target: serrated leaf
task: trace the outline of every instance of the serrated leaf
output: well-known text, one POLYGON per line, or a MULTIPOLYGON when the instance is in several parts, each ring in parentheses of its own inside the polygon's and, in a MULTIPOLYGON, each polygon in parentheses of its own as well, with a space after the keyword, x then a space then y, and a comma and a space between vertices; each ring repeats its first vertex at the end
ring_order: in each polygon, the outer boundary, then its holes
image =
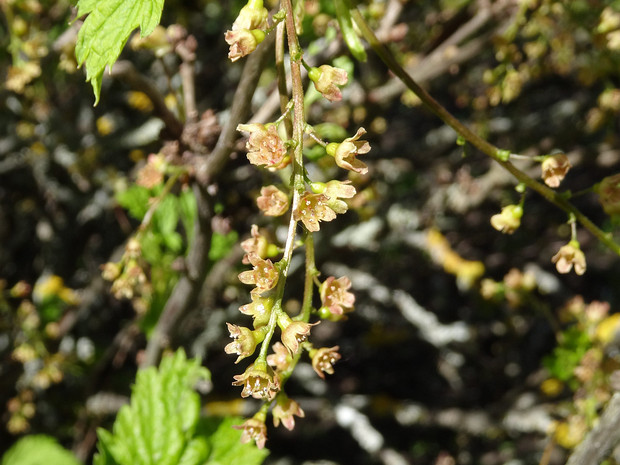
POLYGON ((114 424, 112 434, 104 430, 98 431, 99 441, 98 448, 99 452, 95 459, 95 465, 177 465, 181 462, 185 465, 202 465, 208 453, 208 445, 200 444, 194 436, 199 417, 200 407, 200 397, 191 389, 197 380, 209 378, 209 372, 200 366, 199 360, 187 360, 183 351, 179 350, 175 355, 164 359, 159 370, 151 368, 139 372, 134 386, 130 404, 122 407, 114 424))
POLYGON ((86 64, 87 81, 91 82, 95 96, 95 105, 99 102, 103 71, 107 65, 112 66, 118 58, 132 31, 139 27, 142 38, 149 35, 159 23, 163 8, 164 0, 79 0, 77 5, 78 9, 78 17, 88 14, 78 34, 75 51, 78 65, 86 64))
POLYGON ((6 452, 2 458, 1 465, 38 465, 44 463, 70 465, 81 465, 79 461, 68 451, 58 444, 54 438, 43 435, 32 435, 23 437, 6 452))

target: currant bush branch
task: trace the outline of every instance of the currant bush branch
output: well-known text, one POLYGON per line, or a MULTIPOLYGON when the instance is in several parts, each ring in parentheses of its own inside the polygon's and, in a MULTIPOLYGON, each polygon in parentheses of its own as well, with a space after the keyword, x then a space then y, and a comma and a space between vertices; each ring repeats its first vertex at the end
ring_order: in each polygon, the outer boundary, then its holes
POLYGON ((493 159, 514 176, 517 180, 538 193, 548 201, 568 213, 573 215, 578 222, 613 252, 620 256, 620 245, 615 242, 610 234, 604 232, 562 195, 530 177, 509 161, 510 152, 500 149, 479 136, 463 124, 421 87, 400 65, 392 54, 377 38, 364 19, 358 9, 352 10, 352 16, 363 37, 388 68, 421 100, 424 105, 444 122, 455 130, 459 135, 486 155, 493 159))
POLYGON ((193 240, 186 257, 186 265, 187 273, 181 276, 165 306, 145 350, 145 355, 141 367, 155 366, 162 352, 176 326, 194 306, 209 270, 209 253, 212 235, 211 222, 212 217, 211 198, 207 191, 207 187, 223 169, 234 146, 234 142, 238 136, 236 128, 249 112, 251 97, 256 88, 265 58, 270 50, 271 40, 266 40, 248 60, 233 100, 229 119, 223 130, 213 151, 205 157, 197 157, 194 161, 196 165, 196 179, 192 181, 192 189, 195 195, 197 204, 197 219, 194 229, 193 240))

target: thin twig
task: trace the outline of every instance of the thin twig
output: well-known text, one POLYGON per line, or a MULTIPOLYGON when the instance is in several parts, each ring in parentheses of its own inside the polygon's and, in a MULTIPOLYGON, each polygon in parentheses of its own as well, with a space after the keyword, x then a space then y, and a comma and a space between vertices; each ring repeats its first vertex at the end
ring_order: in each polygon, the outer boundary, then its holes
POLYGON ((162 119, 172 138, 178 139, 181 135, 183 130, 183 125, 174 114, 167 107, 163 96, 153 81, 140 74, 135 68, 131 62, 123 60, 115 63, 111 71, 111 75, 127 83, 129 86, 146 94, 153 104, 155 114, 162 119))
POLYGON ((176 47, 176 52, 182 60, 180 67, 180 74, 182 82, 184 107, 185 111, 185 119, 186 123, 195 123, 198 118, 198 112, 196 108, 194 72, 194 65, 196 57, 195 52, 197 45, 197 41, 193 35, 189 35, 186 39, 180 42, 176 47))
POLYGON ((517 180, 538 193, 544 198, 569 214, 573 214, 577 221, 600 241, 616 254, 620 256, 620 246, 613 239, 611 235, 606 233, 596 226, 592 221, 561 195, 533 179, 504 158, 502 150, 483 139, 462 123, 449 112, 419 85, 400 65, 391 53, 376 37, 363 18, 358 10, 353 10, 352 15, 363 36, 385 64, 405 85, 417 95, 425 106, 466 140, 485 154, 494 160, 514 176, 517 180))
POLYGON ((209 257, 212 233, 211 225, 212 211, 212 200, 207 191, 207 187, 223 169, 234 146, 234 142, 237 137, 236 127, 248 113, 252 96, 256 88, 262 69, 262 64, 270 48, 267 39, 248 59, 244 68, 241 80, 234 97, 230 116, 213 151, 198 169, 196 178, 192 186, 197 204, 197 217, 194 229, 194 239, 187 254, 186 261, 187 274, 181 276, 165 306, 146 348, 141 367, 153 366, 158 362, 162 349, 168 344, 173 330, 195 305, 208 272, 209 257))

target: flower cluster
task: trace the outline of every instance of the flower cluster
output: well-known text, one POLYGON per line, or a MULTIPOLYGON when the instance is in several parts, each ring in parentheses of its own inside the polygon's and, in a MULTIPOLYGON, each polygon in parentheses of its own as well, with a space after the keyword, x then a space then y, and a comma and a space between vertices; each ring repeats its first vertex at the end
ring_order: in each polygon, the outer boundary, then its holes
MULTIPOLYGON (((250 292, 251 301, 241 306, 238 311, 252 318, 252 325, 248 327, 227 323, 231 340, 223 350, 237 357, 235 363, 253 357, 252 363, 242 373, 234 376, 233 385, 241 387, 241 397, 263 401, 261 408, 254 416, 235 428, 242 430, 242 442, 255 441, 258 447, 264 447, 267 438, 266 417, 270 410, 276 427, 281 424, 289 430, 295 427, 295 417, 304 417, 304 412, 297 402, 286 395, 283 388, 302 356, 309 357, 314 370, 321 379, 334 372, 334 364, 341 358, 338 346, 315 348, 310 340, 312 330, 322 320, 339 321, 354 309, 355 297, 350 291, 351 281, 346 277, 329 277, 320 283, 315 265, 313 233, 320 230, 320 223, 331 221, 348 211, 357 192, 352 182, 329 179, 318 182, 310 179, 310 171, 305 169, 303 161, 303 136, 309 135, 323 146, 339 167, 360 175, 368 174, 369 167, 357 158, 370 151, 370 144, 361 138, 366 134, 365 128, 359 128, 354 135, 339 142, 323 142, 304 121, 305 133, 296 130, 291 140, 285 138, 289 124, 298 129, 299 108, 294 107, 300 99, 293 98, 282 116, 274 122, 238 124, 237 130, 249 136, 245 145, 247 158, 250 164, 267 170, 265 176, 278 175, 278 181, 264 185, 256 199, 256 205, 265 217, 291 216, 284 248, 280 248, 270 240, 271 234, 252 224, 250 237, 240 243, 244 253, 242 263, 252 267, 239 273, 238 278, 242 283, 253 286, 250 292), (305 245, 306 281, 301 309, 297 315, 288 315, 283 301, 284 289, 293 253, 300 244, 305 245), (306 234, 304 241, 295 240, 298 223, 303 224, 306 234), (315 292, 320 295, 321 305, 317 308, 312 307, 315 292)), ((230 46, 229 58, 234 61, 252 52, 270 30, 262 0, 248 0, 225 38, 230 46)), ((341 87, 349 81, 346 71, 325 64, 312 69, 301 59, 317 91, 331 103, 342 99, 341 87)), ((283 19, 282 13, 277 13, 271 18, 275 23, 283 19)), ((299 81, 296 92, 304 92, 299 81)))

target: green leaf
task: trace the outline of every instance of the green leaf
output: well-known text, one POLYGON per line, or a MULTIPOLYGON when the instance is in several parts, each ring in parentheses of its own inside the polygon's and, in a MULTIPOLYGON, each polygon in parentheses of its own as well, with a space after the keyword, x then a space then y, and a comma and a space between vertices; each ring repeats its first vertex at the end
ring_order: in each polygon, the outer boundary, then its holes
POLYGON ((208 455, 209 447, 206 440, 194 437, 200 414, 200 397, 191 389, 198 380, 210 378, 209 372, 201 366, 199 360, 187 360, 183 350, 179 350, 174 355, 163 360, 158 371, 152 367, 138 372, 130 404, 122 407, 114 424, 112 433, 98 429, 98 452, 94 461, 94 465, 202 465, 208 455))
POLYGON ((151 195, 149 189, 137 185, 133 185, 124 191, 118 192, 115 197, 120 206, 128 210, 130 215, 136 219, 141 221, 148 210, 149 202, 151 195))
POLYGON ((160 232, 164 234, 167 234, 175 231, 179 219, 177 198, 173 195, 166 195, 161 201, 157 208, 154 219, 160 232))
POLYGON ((253 441, 245 444, 240 443, 242 431, 233 428, 233 425, 238 425, 242 423, 243 419, 230 417, 222 418, 209 417, 201 420, 198 430, 204 436, 208 437, 208 441, 210 446, 210 453, 205 465, 235 465, 239 464, 248 465, 260 465, 270 453, 267 449, 258 449, 253 441))
POLYGON ((214 262, 219 260, 226 256, 230 251, 237 241, 238 236, 236 231, 231 231, 225 235, 217 233, 214 233, 212 237, 211 247, 209 253, 209 259, 214 262))
POLYGON ((139 26, 142 38, 149 35, 159 23, 163 8, 164 0, 79 0, 77 5, 78 9, 78 17, 88 14, 78 34, 75 51, 78 65, 86 64, 87 81, 91 82, 95 97, 95 105, 99 102, 103 71, 107 65, 112 66, 118 58, 132 31, 139 26))
POLYGON ((30 465, 51 464, 74 465, 81 465, 79 461, 68 451, 58 444, 54 438, 43 435, 30 435, 22 438, 7 451, 2 458, 1 465, 30 465))

